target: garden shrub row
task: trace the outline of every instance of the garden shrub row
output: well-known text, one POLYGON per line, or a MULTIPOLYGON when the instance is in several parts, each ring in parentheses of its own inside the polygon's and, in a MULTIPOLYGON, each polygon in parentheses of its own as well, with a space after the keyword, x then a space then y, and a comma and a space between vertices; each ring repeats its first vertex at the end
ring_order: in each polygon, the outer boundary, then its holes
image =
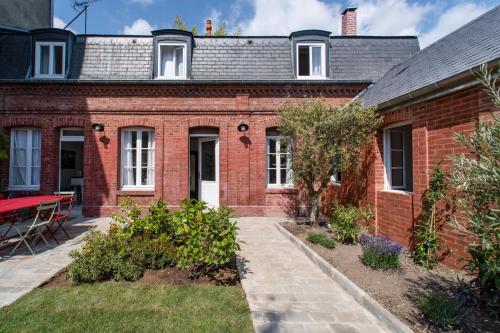
POLYGON ((121 201, 122 215, 112 215, 115 222, 110 228, 108 233, 92 232, 85 238, 85 243, 81 251, 75 250, 70 253, 74 260, 68 269, 73 282, 94 282, 112 279, 133 281, 141 277, 145 269, 159 269, 176 266, 183 269, 187 268, 198 274, 224 265, 233 259, 240 246, 236 238, 238 229, 235 223, 230 220, 232 213, 229 209, 222 207, 218 209, 209 208, 204 202, 190 199, 182 201, 181 210, 170 212, 166 203, 160 199, 149 206, 147 214, 143 215, 139 206, 132 199, 128 198, 121 201))

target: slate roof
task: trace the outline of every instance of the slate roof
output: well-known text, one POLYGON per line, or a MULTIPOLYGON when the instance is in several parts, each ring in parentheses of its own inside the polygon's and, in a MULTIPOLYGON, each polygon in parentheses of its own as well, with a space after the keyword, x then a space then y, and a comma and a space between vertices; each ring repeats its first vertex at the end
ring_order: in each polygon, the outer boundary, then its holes
POLYGON ((379 80, 362 94, 361 97, 366 105, 380 105, 384 103, 388 103, 397 98, 425 87, 429 87, 439 82, 474 68, 480 65, 500 58, 500 5, 424 49, 405 61, 393 67, 379 80))
MULTIPOLYGON (((278 81, 295 80, 292 62, 290 37, 256 37, 242 36, 240 37, 195 37, 194 41, 191 76, 189 82, 204 81, 278 81)), ((153 63, 153 38, 149 36, 122 36, 78 35, 72 48, 67 80, 151 80, 153 63)), ((330 62, 331 74, 329 80, 352 82, 371 82, 379 78, 391 67, 409 57, 419 50, 417 37, 357 37, 330 37, 330 62)), ((12 68, 9 75, 5 74, 6 70, 3 61, 0 67, 0 79, 25 79, 29 70, 30 44, 24 40, 10 40, 0 48, 0 57, 12 59, 8 64, 12 68), (19 57, 19 51, 24 55, 22 61, 16 62, 19 57), (17 52, 19 43, 24 46, 17 52)))
POLYGON ((29 34, 16 30, 4 29, 0 27, 0 79, 22 79, 26 78, 27 72, 30 65, 30 58, 31 38, 29 34))

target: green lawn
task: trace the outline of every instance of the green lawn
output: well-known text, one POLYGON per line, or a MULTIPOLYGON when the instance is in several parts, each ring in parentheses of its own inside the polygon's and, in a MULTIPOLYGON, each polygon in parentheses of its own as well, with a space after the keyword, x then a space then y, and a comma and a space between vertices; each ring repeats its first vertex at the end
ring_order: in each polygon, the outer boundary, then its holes
POLYGON ((0 310, 0 332, 177 332, 249 332, 253 331, 248 307, 242 289, 234 287, 152 285, 122 282, 107 282, 102 283, 68 287, 59 287, 36 289, 13 304, 0 310))

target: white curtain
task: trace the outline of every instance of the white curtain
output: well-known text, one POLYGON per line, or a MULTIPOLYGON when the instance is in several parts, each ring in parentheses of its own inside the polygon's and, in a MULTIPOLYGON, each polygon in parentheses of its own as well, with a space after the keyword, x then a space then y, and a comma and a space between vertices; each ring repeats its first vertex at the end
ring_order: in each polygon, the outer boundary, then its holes
POLYGON ((172 47, 166 46, 161 46, 161 76, 171 77, 174 76, 175 72, 174 59, 174 53, 172 47))
POLYGON ((123 173, 124 171, 123 185, 130 185, 128 186, 134 185, 133 164, 134 163, 133 158, 132 142, 131 135, 131 131, 125 131, 124 134, 124 158, 125 156, 124 163, 124 168, 123 173))
POLYGON ((180 47, 175 50, 176 68, 176 76, 184 77, 184 59, 183 52, 184 48, 182 47, 180 47))
POLYGON ((27 159, 27 142, 28 130, 13 130, 12 137, 13 152, 12 161, 12 179, 13 185, 27 185, 26 179, 26 175, 27 167, 26 169, 27 159))
POLYGON ((31 157, 32 155, 31 164, 31 185, 40 185, 40 169, 41 165, 40 146, 41 146, 40 141, 40 130, 32 130, 32 146, 31 157))
POLYGON ((322 75, 321 66, 321 47, 312 47, 312 76, 320 76, 322 75))
POLYGON ((150 186, 154 186, 154 167, 155 163, 154 156, 154 134, 151 132, 149 132, 148 148, 147 161, 147 183, 146 185, 150 186))

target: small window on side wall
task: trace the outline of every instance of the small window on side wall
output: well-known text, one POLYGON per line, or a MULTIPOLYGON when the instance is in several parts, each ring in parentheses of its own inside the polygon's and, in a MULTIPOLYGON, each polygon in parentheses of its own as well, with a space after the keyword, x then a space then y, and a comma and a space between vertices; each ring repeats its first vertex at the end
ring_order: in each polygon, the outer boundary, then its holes
POLYGON ((308 43, 310 44, 299 43, 297 46, 297 78, 321 79, 326 77, 325 45, 321 43, 308 43))
POLYGON ((384 155, 385 177, 385 188, 391 190, 397 190, 410 192, 413 191, 412 164, 412 130, 411 125, 404 125, 402 126, 392 127, 384 129, 384 155))
POLYGON ((267 187, 288 187, 293 186, 292 180, 291 157, 291 141, 288 137, 277 135, 266 135, 267 156, 266 160, 267 168, 267 187))
POLYGON ((64 78, 65 60, 65 43, 61 42, 36 42, 35 59, 35 77, 40 78, 64 78))
POLYGON ((122 131, 121 154, 121 181, 122 189, 146 189, 150 190, 154 189, 155 180, 154 176, 155 154, 154 133, 152 130, 139 128, 137 129, 126 129, 122 131))
POLYGON ((186 45, 181 43, 158 43, 158 73, 157 77, 161 79, 185 79, 187 70, 186 69, 186 56, 186 45))

